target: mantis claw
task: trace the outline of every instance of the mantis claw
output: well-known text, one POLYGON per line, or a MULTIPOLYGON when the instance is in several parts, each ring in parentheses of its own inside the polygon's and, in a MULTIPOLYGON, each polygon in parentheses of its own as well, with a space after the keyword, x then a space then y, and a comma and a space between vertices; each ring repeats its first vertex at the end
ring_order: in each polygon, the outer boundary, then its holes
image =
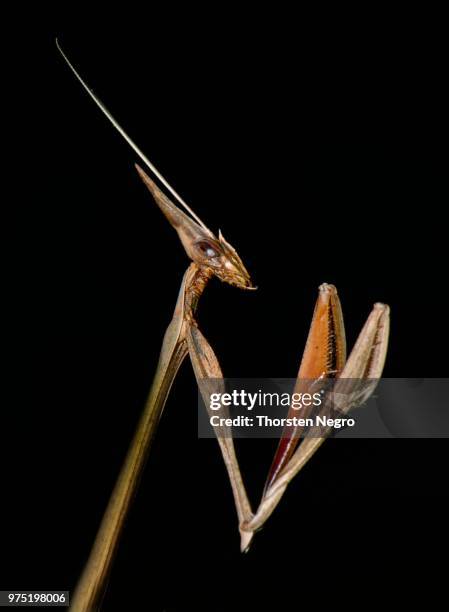
MULTIPOLYGON (((339 299, 335 286, 324 283, 319 288, 319 293, 314 312, 294 391, 296 393, 308 393, 316 381, 332 378, 340 372, 344 365, 346 357, 346 345, 343 318, 339 299)), ((286 427, 283 432, 265 486, 265 492, 272 485, 293 454, 300 440, 302 433, 302 429, 298 427, 286 427)), ((295 417, 295 411, 291 406, 287 418, 295 417)), ((309 413, 305 411, 302 416, 307 417, 309 413)))
MULTIPOLYGON (((326 413, 330 403, 344 414, 366 402, 373 392, 383 371, 388 344, 390 316, 390 308, 386 305, 377 303, 369 316, 343 369, 337 377, 334 387, 328 399, 324 403, 323 412, 326 413)), ((301 442, 295 452, 265 491, 257 512, 249 522, 243 525, 244 529, 255 531, 264 524, 276 507, 290 482, 303 467, 318 449, 331 432, 329 428, 316 437, 318 431, 312 431, 301 442)))

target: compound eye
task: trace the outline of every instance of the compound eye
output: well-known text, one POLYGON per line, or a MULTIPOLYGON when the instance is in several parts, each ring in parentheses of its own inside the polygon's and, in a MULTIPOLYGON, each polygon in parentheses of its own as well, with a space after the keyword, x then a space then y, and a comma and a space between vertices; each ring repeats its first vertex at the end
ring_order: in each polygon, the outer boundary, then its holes
POLYGON ((211 258, 215 258, 219 256, 218 252, 210 243, 206 241, 202 241, 202 242, 197 243, 197 245, 200 250, 206 257, 211 258))

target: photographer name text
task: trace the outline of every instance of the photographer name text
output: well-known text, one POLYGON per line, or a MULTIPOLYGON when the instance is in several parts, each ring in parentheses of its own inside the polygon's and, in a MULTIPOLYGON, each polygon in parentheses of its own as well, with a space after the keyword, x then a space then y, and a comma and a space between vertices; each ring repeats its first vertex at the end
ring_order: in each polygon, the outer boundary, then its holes
POLYGON ((256 426, 261 427, 321 427, 338 429, 355 426, 355 419, 351 418, 333 418, 318 415, 313 418, 301 418, 297 417, 287 418, 272 418, 265 415, 259 415, 252 417, 240 415, 233 418, 227 417, 220 417, 217 415, 210 416, 210 424, 214 427, 252 427, 256 426))

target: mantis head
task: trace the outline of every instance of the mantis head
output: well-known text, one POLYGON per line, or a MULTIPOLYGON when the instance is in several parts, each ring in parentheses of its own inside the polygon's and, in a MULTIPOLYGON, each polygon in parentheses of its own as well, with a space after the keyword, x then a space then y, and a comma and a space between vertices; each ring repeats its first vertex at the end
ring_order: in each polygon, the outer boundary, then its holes
POLYGON ((65 61, 75 76, 92 99, 119 133, 151 171, 175 198, 192 216, 189 216, 182 211, 160 190, 149 176, 136 164, 137 169, 142 179, 152 194, 156 202, 170 223, 175 228, 188 255, 199 267, 210 271, 221 280, 235 286, 245 289, 254 289, 249 275, 236 251, 224 238, 220 231, 218 238, 214 235, 176 192, 128 135, 101 101, 87 85, 78 72, 71 63, 56 40, 57 47, 65 61))
POLYGON ((222 281, 243 289, 254 289, 248 272, 236 251, 224 238, 220 230, 217 238, 192 211, 188 209, 195 218, 193 219, 182 211, 159 189, 151 178, 136 164, 136 168, 143 181, 151 193, 155 201, 171 225, 175 228, 188 256, 195 263, 201 268, 208 269, 218 278, 222 281))

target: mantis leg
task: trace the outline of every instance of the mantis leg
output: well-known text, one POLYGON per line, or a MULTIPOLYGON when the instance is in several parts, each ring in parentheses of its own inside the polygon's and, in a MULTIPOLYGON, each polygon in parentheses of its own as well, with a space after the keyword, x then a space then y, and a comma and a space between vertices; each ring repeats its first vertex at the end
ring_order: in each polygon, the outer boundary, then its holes
MULTIPOLYGON (((187 332, 187 342, 192 364, 205 405, 209 408, 209 393, 207 379, 213 379, 213 390, 217 392, 217 384, 221 386, 220 391, 224 392, 224 383, 221 368, 213 350, 199 329, 194 325, 189 325, 187 332)), ((252 538, 252 534, 248 531, 241 528, 243 524, 251 520, 253 515, 243 482, 233 442, 232 435, 225 435, 221 427, 220 431, 216 431, 217 438, 230 481, 234 497, 239 523, 239 529, 241 537, 241 548, 242 552, 246 551, 252 538)))
MULTIPOLYGON (((383 304, 376 304, 366 322, 343 370, 337 379, 329 400, 343 414, 367 401, 373 392, 382 373, 388 344, 389 326, 389 307, 383 304)), ((261 528, 276 507, 290 482, 309 460, 329 435, 330 429, 319 434, 315 431, 303 440, 289 461, 266 491, 257 511, 253 518, 244 528, 253 531, 261 528)), ((324 414, 328 407, 325 401, 324 414)))
MULTIPOLYGON (((336 288, 332 285, 324 283, 320 287, 305 348, 298 373, 294 393, 310 393, 316 381, 336 376, 343 369, 346 359, 346 343, 342 311, 336 288)), ((300 441, 304 428, 285 427, 267 479, 264 494, 274 482, 293 454, 300 441)), ((295 410, 291 407, 286 418, 291 418, 296 415, 295 410)), ((308 411, 303 409, 301 416, 305 418, 309 416, 308 411)))

